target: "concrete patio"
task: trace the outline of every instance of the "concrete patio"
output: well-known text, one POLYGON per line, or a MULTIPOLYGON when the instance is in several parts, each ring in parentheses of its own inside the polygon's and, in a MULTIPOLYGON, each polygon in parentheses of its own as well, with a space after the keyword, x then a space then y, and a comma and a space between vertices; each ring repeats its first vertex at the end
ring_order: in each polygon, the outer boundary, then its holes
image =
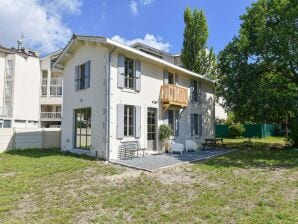
POLYGON ((168 153, 166 154, 146 155, 143 157, 137 157, 132 159, 118 160, 112 160, 109 162, 116 164, 122 165, 128 167, 142 170, 151 172, 160 169, 167 168, 172 166, 181 165, 181 164, 195 162, 205 160, 217 156, 231 152, 232 150, 228 149, 214 150, 201 150, 198 152, 191 152, 180 154, 172 154, 168 153))

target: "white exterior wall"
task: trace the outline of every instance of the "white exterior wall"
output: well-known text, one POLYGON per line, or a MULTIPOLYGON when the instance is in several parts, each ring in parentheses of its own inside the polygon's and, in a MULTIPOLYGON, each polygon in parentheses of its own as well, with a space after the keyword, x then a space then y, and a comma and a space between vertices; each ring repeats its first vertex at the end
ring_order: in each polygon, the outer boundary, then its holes
POLYGON ((14 88, 13 99, 13 119, 30 121, 29 120, 35 121, 39 121, 39 103, 40 83, 40 79, 41 75, 40 70, 39 58, 31 57, 24 58, 24 57, 18 55, 14 55, 14 84, 13 90, 14 88))
POLYGON ((5 70, 6 64, 5 55, 0 52, 0 117, 2 116, 2 111, 1 107, 2 109, 4 106, 4 101, 3 103, 4 97, 4 84, 5 70))
MULTIPOLYGON (((62 130, 61 146, 63 151, 67 150, 71 152, 89 154, 95 156, 97 151, 99 157, 105 158, 106 143, 105 142, 105 122, 106 116, 104 112, 105 106, 106 89, 105 85, 106 69, 108 65, 108 51, 105 47, 93 46, 86 43, 75 51, 74 55, 68 59, 64 66, 64 84, 62 130), (74 109, 86 107, 91 107, 91 122, 92 138, 91 136, 92 147, 91 151, 85 150, 74 149, 74 109), (75 91, 75 66, 85 63, 87 60, 91 60, 90 84, 90 88, 85 90, 75 91)), ((137 106, 141 106, 141 137, 137 139, 140 143, 142 148, 147 146, 147 107, 157 108, 158 118, 158 125, 168 122, 163 120, 162 109, 159 98, 160 93, 160 89, 163 84, 163 72, 164 68, 141 60, 141 92, 136 92, 132 90, 119 89, 117 86, 118 62, 118 54, 117 50, 112 54, 111 63, 111 76, 110 115, 110 159, 118 159, 118 150, 122 141, 136 140, 132 138, 117 139, 116 135, 117 121, 117 104, 124 104, 137 106), (158 102, 156 105, 154 101, 158 102)), ((214 109, 213 86, 202 80, 202 103, 190 103, 189 107, 183 112, 180 121, 180 134, 176 141, 183 143, 187 139, 191 139, 190 113, 202 114, 203 122, 203 127, 201 139, 214 136, 214 109)), ((188 95, 190 95, 190 80, 192 77, 180 74, 179 77, 179 85, 188 88, 188 95)), ((122 52, 125 56, 136 59, 133 55, 127 55, 122 52)), ((175 71, 168 70, 174 74, 175 71)))
POLYGON ((105 156, 105 130, 104 126, 105 118, 104 112, 105 106, 105 86, 104 81, 106 74, 105 70, 107 51, 105 48, 91 46, 86 44, 75 52, 73 57, 66 63, 64 70, 64 82, 63 107, 62 130, 61 146, 63 151, 71 151, 76 153, 89 154, 96 157, 96 151, 98 152, 98 156, 104 158, 105 156), (74 149, 74 109, 83 108, 87 107, 91 107, 91 129, 92 135, 91 139, 92 147, 91 151, 74 149), (82 64, 89 60, 91 61, 90 68, 90 88, 83 90, 75 91, 75 66, 82 64))
MULTIPOLYGON (((118 70, 117 66, 118 58, 118 54, 114 52, 112 59, 111 78, 111 91, 110 126, 110 159, 118 159, 118 150, 121 142, 134 140, 136 139, 131 137, 120 139, 116 139, 117 115, 117 104, 124 104, 137 106, 141 106, 141 137, 137 139, 140 143, 142 148, 147 148, 147 108, 157 108, 158 118, 158 126, 163 123, 167 123, 167 121, 163 120, 162 107, 159 102, 160 89, 163 84, 163 68, 156 65, 151 64, 147 62, 141 61, 141 92, 136 92, 131 90, 121 89, 117 88, 117 76, 118 70), (152 101, 157 101, 157 104, 153 104, 152 101)), ((184 110, 181 116, 179 124, 180 124, 179 135, 176 140, 182 143, 187 139, 192 139, 191 133, 190 114, 193 113, 202 114, 203 120, 203 130, 201 139, 214 136, 214 110, 213 87, 202 81, 202 104, 198 103, 190 103, 188 108, 184 110)), ((178 84, 180 86, 188 88, 188 96, 190 96, 190 83, 191 77, 181 75, 180 73, 178 84)), ((125 56, 135 59, 133 56, 127 55, 125 56)), ((175 74, 175 71, 167 70, 171 72, 175 74)), ((156 145, 159 147, 160 143, 156 145)))

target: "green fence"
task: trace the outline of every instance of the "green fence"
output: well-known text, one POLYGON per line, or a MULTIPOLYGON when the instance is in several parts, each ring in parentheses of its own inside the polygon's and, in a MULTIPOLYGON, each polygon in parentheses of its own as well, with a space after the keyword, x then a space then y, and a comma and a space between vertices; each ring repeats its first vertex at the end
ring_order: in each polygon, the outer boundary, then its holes
MULTIPOLYGON (((245 137, 257 137, 262 138, 270 136, 272 136, 275 134, 276 126, 277 125, 271 124, 246 124, 248 125, 244 125, 246 130, 243 135, 245 137)), ((226 138, 230 136, 229 131, 229 129, 227 125, 216 125, 215 128, 216 133, 216 137, 226 138)))

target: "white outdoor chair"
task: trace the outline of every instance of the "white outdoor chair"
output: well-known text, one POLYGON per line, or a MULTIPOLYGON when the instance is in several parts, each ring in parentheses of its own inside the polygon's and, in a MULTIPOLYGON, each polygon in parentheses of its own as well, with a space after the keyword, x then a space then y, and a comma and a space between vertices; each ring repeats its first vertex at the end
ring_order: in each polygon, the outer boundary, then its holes
POLYGON ((174 141, 172 141, 171 148, 171 153, 176 152, 181 153, 182 154, 184 150, 184 145, 179 143, 177 143, 174 141))
POLYGON ((186 140, 185 142, 185 146, 186 152, 191 151, 197 151, 198 149, 198 145, 195 141, 191 140, 186 140))

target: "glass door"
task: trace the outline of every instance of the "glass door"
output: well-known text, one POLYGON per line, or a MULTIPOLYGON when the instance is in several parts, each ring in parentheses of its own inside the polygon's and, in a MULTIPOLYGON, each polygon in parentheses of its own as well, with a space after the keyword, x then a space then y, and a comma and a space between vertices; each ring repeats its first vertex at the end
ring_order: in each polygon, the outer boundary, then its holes
POLYGON ((157 134, 156 136, 157 130, 156 132, 157 125, 156 127, 157 121, 157 109, 155 108, 148 108, 147 111, 147 149, 150 150, 156 150, 156 146, 157 140, 156 142, 157 134))

